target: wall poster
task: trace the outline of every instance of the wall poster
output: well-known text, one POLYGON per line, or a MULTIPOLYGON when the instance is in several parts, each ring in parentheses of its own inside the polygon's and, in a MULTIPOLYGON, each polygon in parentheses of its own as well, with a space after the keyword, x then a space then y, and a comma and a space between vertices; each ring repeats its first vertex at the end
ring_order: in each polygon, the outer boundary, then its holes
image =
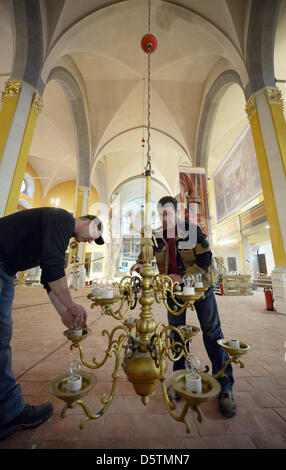
POLYGON ((218 223, 249 202, 260 194, 262 190, 260 178, 250 126, 247 126, 226 157, 213 176, 216 207, 216 221, 218 223))

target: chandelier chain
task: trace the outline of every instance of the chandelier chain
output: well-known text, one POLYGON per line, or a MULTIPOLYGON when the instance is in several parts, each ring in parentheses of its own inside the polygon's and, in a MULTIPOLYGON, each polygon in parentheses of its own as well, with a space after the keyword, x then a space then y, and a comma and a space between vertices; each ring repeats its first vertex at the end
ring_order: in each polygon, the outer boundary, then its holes
POLYGON ((148 113, 147 132, 147 169, 150 169, 151 164, 150 145, 150 116, 151 112, 150 107, 150 55, 151 55, 149 50, 148 55, 148 113))
MULTIPOLYGON (((152 45, 148 45, 148 98, 148 104, 147 125, 147 170, 151 170, 151 164, 150 145, 150 116, 151 112, 150 105, 150 85, 151 63, 151 51, 152 45)), ((151 0, 148 0, 148 30, 150 34, 151 20, 151 0)))

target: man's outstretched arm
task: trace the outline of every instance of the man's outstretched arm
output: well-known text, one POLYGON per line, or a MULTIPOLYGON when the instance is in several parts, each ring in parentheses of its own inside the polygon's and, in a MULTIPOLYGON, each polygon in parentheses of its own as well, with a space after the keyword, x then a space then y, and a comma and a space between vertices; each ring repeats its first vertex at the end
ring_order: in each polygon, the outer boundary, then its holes
POLYGON ((69 328, 82 327, 86 327, 87 315, 86 311, 84 307, 80 305, 75 303, 72 298, 66 282, 66 278, 65 276, 55 281, 49 282, 48 283, 50 290, 48 294, 51 302, 59 314, 64 325, 69 328))

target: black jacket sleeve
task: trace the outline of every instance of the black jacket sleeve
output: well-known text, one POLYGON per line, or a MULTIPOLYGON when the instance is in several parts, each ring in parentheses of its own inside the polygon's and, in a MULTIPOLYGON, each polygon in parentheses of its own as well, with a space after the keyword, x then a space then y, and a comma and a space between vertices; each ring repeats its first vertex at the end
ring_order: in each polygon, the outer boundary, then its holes
POLYGON ((212 260, 212 253, 211 251, 207 251, 207 252, 201 254, 197 256, 196 260, 196 264, 202 269, 206 271, 211 264, 212 260))
POLYGON ((68 212, 61 209, 56 210, 58 211, 48 212, 44 214, 42 224, 42 250, 40 260, 40 266, 42 270, 41 282, 49 292, 48 283, 59 279, 65 276, 65 253, 70 239, 74 234, 75 220, 68 212))

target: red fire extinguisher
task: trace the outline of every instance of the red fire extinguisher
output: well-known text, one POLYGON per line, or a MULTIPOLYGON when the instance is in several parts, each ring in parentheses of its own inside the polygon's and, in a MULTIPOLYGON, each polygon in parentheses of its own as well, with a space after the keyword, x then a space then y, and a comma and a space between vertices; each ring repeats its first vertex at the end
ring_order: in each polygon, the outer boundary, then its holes
POLYGON ((269 311, 274 311, 273 298, 272 292, 272 288, 266 287, 264 289, 266 305, 266 309, 269 311))

